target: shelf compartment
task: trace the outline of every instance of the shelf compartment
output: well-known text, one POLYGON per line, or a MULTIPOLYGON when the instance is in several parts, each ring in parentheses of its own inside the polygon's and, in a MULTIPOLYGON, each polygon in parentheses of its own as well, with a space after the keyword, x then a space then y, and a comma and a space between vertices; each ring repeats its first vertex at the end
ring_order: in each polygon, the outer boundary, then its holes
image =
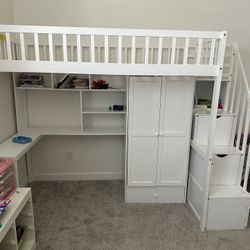
POLYGON ((112 114, 108 115, 104 114, 87 114, 83 115, 83 134, 88 134, 92 133, 97 134, 124 134, 125 129, 125 122, 126 118, 127 117, 122 114, 112 114))
POLYGON ((250 197, 248 193, 244 191, 241 186, 213 186, 210 191, 210 195, 208 205, 208 213, 206 229, 209 230, 240 229, 244 229, 247 227, 248 219, 250 204, 250 197))
POLYGON ((28 91, 27 94, 27 107, 28 127, 39 128, 43 127, 47 128, 76 128, 80 128, 81 121, 80 118, 80 94, 76 92, 50 92, 46 91, 42 93, 37 91, 28 91))
POLYGON ((108 111, 109 106, 117 105, 121 105, 126 106, 126 92, 113 91, 109 92, 107 92, 98 90, 89 92, 91 91, 82 92, 82 110, 89 110, 87 109, 96 110, 94 109, 100 110, 104 110, 108 111))

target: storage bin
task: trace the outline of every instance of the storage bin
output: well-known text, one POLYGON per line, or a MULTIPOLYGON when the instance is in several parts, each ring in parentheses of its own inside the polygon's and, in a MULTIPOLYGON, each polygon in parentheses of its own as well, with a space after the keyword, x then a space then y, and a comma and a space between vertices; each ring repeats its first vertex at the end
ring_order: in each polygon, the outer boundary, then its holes
MULTIPOLYGON (((216 127, 214 141, 214 145, 230 145, 231 138, 232 134, 233 126, 235 118, 235 114, 234 114, 227 112, 222 111, 218 113, 216 123, 216 127)), ((193 119, 192 138, 195 142, 201 145, 207 145, 208 135, 209 130, 210 126, 210 111, 208 110, 198 110, 194 111, 193 119)))
POLYGON ((0 200, 3 200, 9 198, 10 195, 15 191, 16 187, 16 181, 14 168, 14 164, 13 160, 7 159, 0 159, 0 200))

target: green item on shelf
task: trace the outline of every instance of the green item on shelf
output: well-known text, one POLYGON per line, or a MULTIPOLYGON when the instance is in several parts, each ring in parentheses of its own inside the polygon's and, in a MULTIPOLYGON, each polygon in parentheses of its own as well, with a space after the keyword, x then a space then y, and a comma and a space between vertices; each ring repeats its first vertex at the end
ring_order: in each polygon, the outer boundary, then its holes
POLYGON ((205 105, 208 107, 206 108, 211 108, 211 100, 205 99, 199 99, 198 102, 199 105, 205 105))
POLYGON ((110 105, 108 109, 110 111, 112 111, 112 106, 110 105))

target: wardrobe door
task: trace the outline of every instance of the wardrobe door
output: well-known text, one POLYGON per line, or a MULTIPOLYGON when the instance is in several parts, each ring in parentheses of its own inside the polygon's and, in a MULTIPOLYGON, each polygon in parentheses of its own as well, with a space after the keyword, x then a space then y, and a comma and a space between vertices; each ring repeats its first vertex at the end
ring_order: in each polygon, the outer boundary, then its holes
POLYGON ((128 185, 133 186, 150 186, 155 185, 156 179, 157 160, 158 154, 158 144, 159 136, 158 138, 159 124, 160 103, 161 93, 161 77, 130 77, 129 94, 129 113, 128 136, 128 185))
POLYGON ((159 141, 159 164, 157 181, 159 185, 172 185, 185 186, 187 177, 189 155, 192 112, 194 92, 194 81, 188 78, 163 78, 163 86, 161 108, 160 134, 159 141))

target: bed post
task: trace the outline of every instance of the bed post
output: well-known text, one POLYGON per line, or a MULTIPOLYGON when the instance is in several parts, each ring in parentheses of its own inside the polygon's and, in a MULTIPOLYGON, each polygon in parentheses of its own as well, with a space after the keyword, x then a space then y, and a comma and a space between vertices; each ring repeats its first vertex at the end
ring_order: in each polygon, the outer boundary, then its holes
POLYGON ((204 232, 206 228, 207 216, 208 203, 210 187, 210 182, 212 169, 212 165, 213 145, 215 132, 217 115, 220 92, 222 76, 222 72, 223 68, 224 58, 226 43, 227 32, 223 32, 223 36, 219 42, 217 59, 218 71, 216 78, 215 76, 213 91, 212 103, 210 117, 210 126, 208 135, 207 154, 207 175, 206 184, 204 192, 203 211, 200 224, 202 232, 203 230, 204 232))

